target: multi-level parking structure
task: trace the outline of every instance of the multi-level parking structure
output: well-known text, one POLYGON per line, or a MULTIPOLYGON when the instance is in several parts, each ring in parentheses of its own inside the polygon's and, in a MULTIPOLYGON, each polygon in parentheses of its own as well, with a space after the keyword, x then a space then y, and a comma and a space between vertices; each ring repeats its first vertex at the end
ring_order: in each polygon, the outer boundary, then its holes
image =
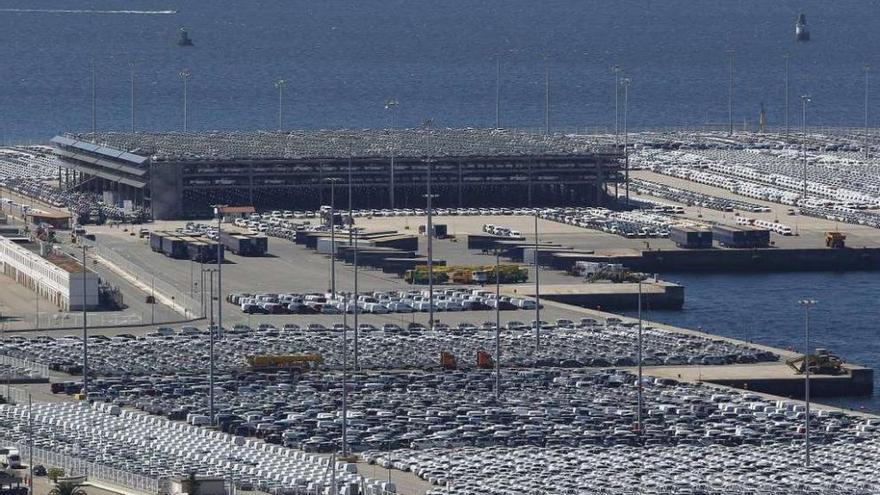
MULTIPOLYGON (((495 129, 410 129, 402 130, 331 130, 268 132, 161 133, 101 133, 65 134, 51 140, 61 161, 74 173, 76 187, 100 193, 111 192, 117 202, 126 199, 151 207, 155 219, 205 216, 211 212, 210 204, 251 205, 259 209, 314 209, 330 204, 333 184, 339 194, 348 188, 350 176, 355 208, 424 206, 429 165, 435 206, 508 206, 601 204, 611 199, 605 193, 606 184, 620 181, 620 150, 597 145, 591 137, 557 134, 546 135, 495 129)), ((347 204, 345 197, 337 197, 337 205, 347 204)))

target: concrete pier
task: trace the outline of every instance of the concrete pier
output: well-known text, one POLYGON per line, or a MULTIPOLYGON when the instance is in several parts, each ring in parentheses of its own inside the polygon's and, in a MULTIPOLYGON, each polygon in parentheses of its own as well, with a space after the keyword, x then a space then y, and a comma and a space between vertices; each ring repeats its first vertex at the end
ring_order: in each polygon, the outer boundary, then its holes
MULTIPOLYGON (((728 386, 744 390, 765 393, 784 397, 802 399, 805 391, 804 376, 795 374, 788 366, 781 362, 747 365, 697 366, 657 366, 645 368, 645 373, 650 375, 696 382, 705 382, 728 386)), ((873 391, 873 370, 858 365, 846 364, 847 374, 835 376, 813 374, 810 378, 811 397, 870 396, 873 391)))
MULTIPOLYGON (((737 365, 717 365, 648 366, 643 368, 646 375, 669 378, 692 382, 704 382, 787 398, 802 398, 804 394, 804 376, 796 374, 785 362, 786 359, 802 356, 799 353, 741 340, 673 326, 655 322, 643 321, 643 325, 666 330, 672 332, 695 335, 751 346, 755 348, 772 352, 780 356, 780 360, 775 362, 737 365)), ((870 368, 850 363, 845 363, 846 374, 834 376, 812 374, 810 378, 811 396, 818 397, 868 396, 874 392, 874 371, 870 368)), ((600 319, 613 317, 632 322, 637 320, 612 313, 583 308, 576 309, 584 315, 600 319)), ((564 307, 571 309, 571 306, 544 299, 542 285, 542 300, 546 306, 564 307)))
POLYGON ((620 263, 633 270, 651 273, 684 272, 772 272, 880 270, 880 248, 857 248, 849 249, 807 248, 719 249, 662 249, 641 251, 632 249, 598 250, 594 253, 576 254, 562 252, 551 256, 551 266, 556 269, 568 270, 578 261, 620 263))
MULTIPOLYGON (((553 301, 589 309, 606 310, 634 310, 638 308, 638 283, 606 283, 599 282, 595 283, 541 285, 541 299, 553 301)), ((643 307, 654 309, 681 309, 684 302, 684 286, 668 282, 651 280, 642 283, 642 299, 643 307)), ((519 294, 534 297, 534 285, 530 286, 511 286, 505 287, 505 291, 509 296, 515 288, 519 294)))

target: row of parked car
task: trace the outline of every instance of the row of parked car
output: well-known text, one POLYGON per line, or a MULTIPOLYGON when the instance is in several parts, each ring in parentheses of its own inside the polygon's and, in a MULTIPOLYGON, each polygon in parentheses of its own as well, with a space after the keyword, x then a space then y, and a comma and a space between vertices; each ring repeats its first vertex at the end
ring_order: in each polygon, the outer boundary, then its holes
POLYGON ((506 227, 498 225, 490 224, 483 224, 482 228, 483 232, 495 235, 507 237, 519 237, 522 235, 520 231, 506 227))
MULTIPOLYGON (((532 319, 515 320, 506 318, 518 314, 504 313, 499 334, 502 351, 500 361, 504 367, 518 368, 539 367, 590 367, 631 366, 637 364, 637 323, 609 320, 603 323, 587 318, 576 321, 565 319, 536 322, 532 319)), ((360 368, 374 370, 439 369, 441 351, 457 355, 461 367, 473 367, 473 357, 480 351, 494 353, 495 325, 491 318, 467 320, 451 325, 435 319, 432 331, 424 323, 397 321, 384 317, 366 316, 357 327, 360 368)), ((184 327, 178 330, 161 327, 157 331, 143 336, 124 334, 114 336, 90 335, 88 340, 90 374, 95 377, 146 376, 161 374, 204 374, 209 360, 207 327, 184 327)), ((334 323, 276 324, 265 321, 254 327, 240 323, 231 328, 215 329, 215 369, 225 373, 248 368, 246 356, 314 353, 323 356, 322 369, 340 369, 343 363, 341 345, 344 334, 353 346, 356 331, 338 320, 334 323)), ((642 335, 644 365, 715 365, 779 361, 773 353, 728 341, 644 326, 642 335)), ((53 370, 81 376, 82 339, 75 334, 62 337, 38 336, 31 338, 13 336, 0 344, 0 353, 46 365, 53 370)), ((78 390, 71 388, 63 391, 73 394, 78 390)))
MULTIPOLYGON (((432 295, 429 290, 372 291, 355 294, 341 292, 335 293, 231 293, 226 296, 227 302, 239 306, 242 312, 249 314, 332 314, 354 313, 356 308, 359 313, 376 314, 426 312, 430 310, 432 295)), ((497 298, 493 291, 478 289, 454 288, 456 289, 435 289, 433 293, 433 310, 437 312, 452 311, 470 311, 496 309, 507 310, 535 310, 535 301, 528 298, 503 295, 497 298)))
POLYGON ((667 214, 651 211, 624 211, 620 212, 598 207, 571 207, 567 208, 549 208, 541 211, 540 216, 545 219, 589 229, 597 230, 630 238, 667 238, 669 234, 669 228, 679 223, 679 220, 667 214))
POLYGON ((733 199, 715 196, 642 179, 631 179, 630 184, 632 189, 640 194, 645 194, 664 199, 670 200, 689 205, 726 212, 737 210, 756 213, 761 212, 770 212, 770 208, 759 204, 733 199))

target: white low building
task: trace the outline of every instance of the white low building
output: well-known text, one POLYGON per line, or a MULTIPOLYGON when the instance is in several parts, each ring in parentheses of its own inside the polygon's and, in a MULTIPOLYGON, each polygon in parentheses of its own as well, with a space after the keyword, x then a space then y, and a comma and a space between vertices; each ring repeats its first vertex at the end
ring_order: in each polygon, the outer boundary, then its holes
POLYGON ((7 238, 0 236, 0 264, 4 275, 13 279, 19 284, 37 292, 65 311, 74 311, 83 309, 84 302, 87 310, 97 308, 99 304, 99 277, 91 270, 83 271, 82 263, 69 256, 50 252, 43 256, 7 238))

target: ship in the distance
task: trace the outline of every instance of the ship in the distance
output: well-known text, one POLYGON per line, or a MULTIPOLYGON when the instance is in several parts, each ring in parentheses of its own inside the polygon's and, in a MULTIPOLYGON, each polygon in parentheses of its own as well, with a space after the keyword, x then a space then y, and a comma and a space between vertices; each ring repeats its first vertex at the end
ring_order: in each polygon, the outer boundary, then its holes
POLYGON ((193 46, 192 40, 189 36, 187 30, 184 28, 180 28, 177 43, 178 46, 193 46))
POLYGON ((795 32, 795 37, 797 42, 804 42, 810 40, 810 34, 806 26, 806 21, 805 16, 802 12, 798 18, 796 23, 795 32))

